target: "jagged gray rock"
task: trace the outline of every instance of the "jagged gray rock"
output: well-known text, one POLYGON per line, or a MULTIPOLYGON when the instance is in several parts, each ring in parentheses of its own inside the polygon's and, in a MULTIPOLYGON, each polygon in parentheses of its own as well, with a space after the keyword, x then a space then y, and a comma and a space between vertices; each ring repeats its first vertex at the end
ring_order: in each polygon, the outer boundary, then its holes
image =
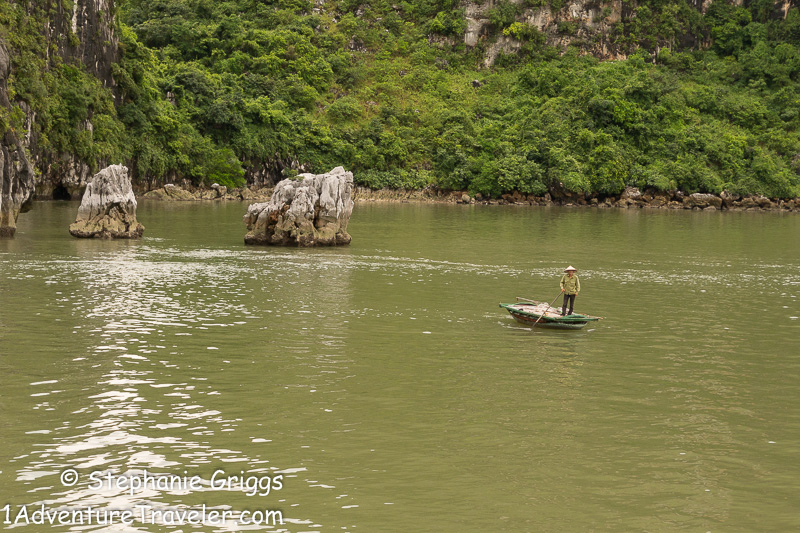
POLYGON ((684 198, 683 202, 686 207, 696 207, 700 209, 711 207, 719 209, 723 206, 723 199, 716 195, 700 193, 694 193, 684 198))
POLYGON ((136 219, 137 203, 132 189, 127 167, 120 165, 112 165, 102 170, 93 177, 87 185, 75 222, 70 225, 69 231, 73 236, 85 238, 141 238, 144 228, 136 219))
POLYGON ((222 186, 216 183, 215 183, 211 185, 211 189, 215 191, 216 194, 215 194, 217 198, 224 198, 227 193, 228 190, 226 186, 222 186))
POLYGON ((629 186, 625 188, 620 198, 623 200, 627 199, 635 201, 642 199, 642 193, 638 188, 629 186))
POLYGON ((184 201, 190 201, 199 199, 189 192, 180 187, 173 184, 165 184, 162 188, 156 189, 148 192, 143 195, 144 198, 161 200, 184 201))
POLYGON ((307 174, 298 175, 301 181, 286 179, 278 183, 269 202, 250 205, 243 219, 249 230, 245 237, 245 244, 313 246, 341 245, 350 243, 351 237, 347 232, 347 227, 353 208, 353 175, 342 167, 337 167, 328 173, 319 175, 307 174))

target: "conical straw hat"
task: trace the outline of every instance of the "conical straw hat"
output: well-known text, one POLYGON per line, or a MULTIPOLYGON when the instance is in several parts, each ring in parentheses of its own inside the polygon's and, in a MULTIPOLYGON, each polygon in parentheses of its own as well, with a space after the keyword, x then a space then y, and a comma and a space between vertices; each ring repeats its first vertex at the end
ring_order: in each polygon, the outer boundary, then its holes
POLYGON ((573 271, 577 271, 577 269, 571 266, 568 266, 564 271, 564 272, 573 271))

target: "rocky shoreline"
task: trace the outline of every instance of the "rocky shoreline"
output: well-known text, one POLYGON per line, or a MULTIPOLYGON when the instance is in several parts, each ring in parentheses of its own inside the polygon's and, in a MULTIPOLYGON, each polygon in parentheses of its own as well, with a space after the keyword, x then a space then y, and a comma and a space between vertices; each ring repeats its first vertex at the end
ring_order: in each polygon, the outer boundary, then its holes
POLYGON ((497 199, 485 199, 479 194, 472 196, 467 191, 446 191, 433 189, 415 190, 375 190, 359 187, 353 192, 356 202, 409 202, 414 201, 461 204, 558 206, 608 208, 644 208, 706 210, 789 211, 800 212, 800 198, 792 199, 773 199, 761 196, 739 196, 724 192, 719 195, 701 193, 687 194, 680 191, 667 192, 657 191, 643 191, 629 186, 621 195, 588 195, 566 194, 555 197, 549 193, 542 196, 528 195, 517 192, 506 194, 497 199))
MULTIPOLYGON (((786 200, 759 196, 739 196, 724 192, 720 195, 701 193, 687 194, 680 191, 667 192, 647 190, 643 192, 636 188, 629 187, 621 195, 582 195, 565 193, 557 196, 548 193, 542 196, 524 194, 517 192, 505 194, 496 199, 488 199, 479 194, 471 195, 466 191, 450 191, 432 188, 418 190, 390 189, 375 190, 365 187, 354 187, 352 199, 356 202, 417 202, 486 205, 520 205, 610 208, 636 208, 750 211, 783 211, 800 212, 800 198, 786 200)), ((161 188, 152 190, 140 195, 140 198, 172 201, 228 200, 237 201, 268 201, 272 195, 273 188, 262 188, 254 190, 247 188, 230 189, 215 184, 208 188, 183 187, 169 184, 161 188)))
POLYGON ((246 187, 234 189, 229 189, 216 183, 207 188, 169 184, 137 195, 141 198, 168 201, 190 201, 213 200, 252 201, 268 201, 272 195, 273 188, 250 189, 246 187))

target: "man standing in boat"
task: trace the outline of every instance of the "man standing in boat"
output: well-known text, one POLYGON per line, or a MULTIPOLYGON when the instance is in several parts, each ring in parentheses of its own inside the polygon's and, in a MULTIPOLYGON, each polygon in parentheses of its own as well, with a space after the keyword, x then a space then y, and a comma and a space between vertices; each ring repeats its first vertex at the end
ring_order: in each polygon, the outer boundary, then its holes
POLYGON ((564 297, 561 316, 567 316, 567 307, 569 303, 569 315, 573 315, 573 310, 575 299, 580 290, 580 283, 576 273, 577 269, 569 265, 565 270, 560 282, 561 291, 564 295, 564 297))

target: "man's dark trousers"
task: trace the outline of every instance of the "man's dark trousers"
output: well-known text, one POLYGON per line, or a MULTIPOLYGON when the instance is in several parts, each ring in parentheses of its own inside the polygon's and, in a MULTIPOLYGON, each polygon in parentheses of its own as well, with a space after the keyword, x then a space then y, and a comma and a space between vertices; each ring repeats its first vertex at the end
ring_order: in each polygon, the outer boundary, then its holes
POLYGON ((566 315, 567 306, 569 305, 569 315, 573 314, 573 310, 576 294, 569 295, 565 293, 563 302, 562 311, 562 316, 566 315))

